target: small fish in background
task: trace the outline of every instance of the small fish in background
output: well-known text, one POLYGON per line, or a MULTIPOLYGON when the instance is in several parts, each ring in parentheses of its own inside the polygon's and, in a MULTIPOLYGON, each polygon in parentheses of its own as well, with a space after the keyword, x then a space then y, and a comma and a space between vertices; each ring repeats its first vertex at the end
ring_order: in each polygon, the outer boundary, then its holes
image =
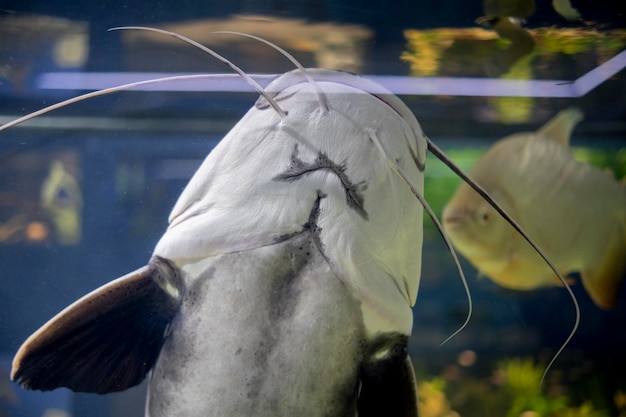
POLYGON ((579 12, 576 8, 572 7, 570 0, 553 0, 552 3, 554 10, 567 20, 572 21, 577 20, 581 18, 581 16, 579 12))
POLYGON ((75 245, 80 241, 82 234, 82 208, 83 202, 81 189, 75 177, 66 170, 62 161, 58 160, 54 160, 51 164, 49 173, 42 186, 41 193, 41 206, 46 214, 50 219, 54 227, 56 238, 60 244, 68 246, 75 245))
POLYGON ((513 1, 495 0, 483 0, 483 10, 485 15, 476 19, 476 23, 484 29, 495 31, 500 38, 510 41, 510 45, 506 49, 498 46, 486 61, 486 70, 491 77, 499 77, 508 72, 516 62, 532 53, 535 47, 535 42, 532 36, 521 26, 525 19, 534 12, 535 4, 533 0, 517 0, 513 1))
MULTIPOLYGON (((585 289, 595 304, 604 309, 615 307, 620 284, 626 272, 626 186, 601 169, 575 160, 569 146, 571 133, 583 116, 579 109, 570 108, 559 113, 536 131, 513 134, 494 144, 476 164, 470 175, 491 194, 546 252, 562 274, 579 272, 585 289)), ((529 290, 561 284, 527 243, 519 238, 513 228, 507 223, 470 188, 462 184, 443 210, 443 224, 454 245, 479 271, 501 286, 518 290, 529 290)))

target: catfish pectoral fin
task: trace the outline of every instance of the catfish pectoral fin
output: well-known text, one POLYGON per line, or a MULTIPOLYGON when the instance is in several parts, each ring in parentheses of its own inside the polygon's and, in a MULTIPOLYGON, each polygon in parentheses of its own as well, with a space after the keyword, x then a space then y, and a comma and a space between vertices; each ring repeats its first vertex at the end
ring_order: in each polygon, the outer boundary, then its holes
POLYGON ((407 351, 408 336, 400 334, 395 334, 382 338, 373 344, 367 359, 362 365, 360 378, 362 383, 358 399, 358 417, 419 417, 416 383, 413 366, 407 351))
POLYGON ((25 388, 46 391, 61 387, 66 387, 79 392, 104 393, 120 391, 140 383, 155 363, 164 340, 167 327, 178 310, 183 294, 183 285, 178 270, 164 259, 153 257, 148 265, 97 289, 77 301, 58 314, 26 340, 15 356, 11 377, 25 388))

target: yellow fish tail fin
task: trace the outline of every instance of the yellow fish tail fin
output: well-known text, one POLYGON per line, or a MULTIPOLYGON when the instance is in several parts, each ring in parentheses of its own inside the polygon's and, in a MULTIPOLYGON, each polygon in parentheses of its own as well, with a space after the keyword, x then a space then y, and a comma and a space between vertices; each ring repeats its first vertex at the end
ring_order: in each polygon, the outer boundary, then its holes
POLYGON ((598 307, 605 309, 610 309, 616 306, 621 283, 626 275, 626 229, 622 230, 624 236, 617 236, 613 239, 604 256, 596 266, 585 270, 581 274, 582 278, 582 282, 587 292, 598 307))
POLYGON ((537 135, 544 137, 562 144, 564 146, 568 147, 571 134, 576 125, 584 118, 584 116, 581 110, 575 107, 570 107, 560 112, 536 131, 537 135))

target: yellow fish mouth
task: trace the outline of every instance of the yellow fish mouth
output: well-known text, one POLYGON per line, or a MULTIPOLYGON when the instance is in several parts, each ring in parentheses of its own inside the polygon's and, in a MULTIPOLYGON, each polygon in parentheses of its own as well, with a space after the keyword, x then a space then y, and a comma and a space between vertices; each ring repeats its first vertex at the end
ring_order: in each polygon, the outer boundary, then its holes
POLYGON ((453 210, 448 207, 445 207, 442 214, 442 223, 445 229, 449 232, 453 230, 461 227, 465 222, 465 213, 458 210, 453 210))

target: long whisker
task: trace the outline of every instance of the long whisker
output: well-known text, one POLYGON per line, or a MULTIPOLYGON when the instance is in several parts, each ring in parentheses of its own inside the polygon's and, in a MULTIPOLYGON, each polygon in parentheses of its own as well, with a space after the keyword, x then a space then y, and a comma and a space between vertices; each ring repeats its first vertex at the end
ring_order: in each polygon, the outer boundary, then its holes
POLYGON ((423 195, 419 193, 403 170, 396 166, 396 170, 408 185, 414 195, 420 202, 442 237, 448 250, 453 258, 464 287, 468 301, 468 310, 466 318, 463 324, 454 332, 443 341, 439 346, 443 345, 453 338, 467 326, 473 313, 473 304, 469 287, 458 257, 454 248, 432 208, 429 205, 423 195))
POLYGON ((427 137, 428 150, 445 164, 455 173, 459 176, 481 196, 524 238, 543 259, 556 275, 565 288, 572 300, 575 310, 575 323, 569 335, 548 364, 541 378, 541 384, 542 386, 548 371, 573 337, 579 327, 581 314, 578 302, 571 288, 565 279, 541 249, 523 230, 486 191, 459 168, 427 137))
POLYGON ((0 131, 4 130, 51 111, 88 99, 130 89, 141 86, 171 81, 214 78, 223 78, 224 74, 190 74, 159 78, 125 84, 100 90, 95 91, 77 96, 49 106, 24 116, 0 126, 0 131))
POLYGON ((189 38, 171 31, 148 27, 132 26, 125 26, 123 27, 116 27, 108 29, 109 31, 126 30, 139 30, 150 31, 160 33, 174 37, 198 48, 214 57, 226 65, 232 70, 240 75, 250 85, 265 98, 278 114, 283 119, 288 113, 280 107, 255 80, 234 64, 229 60, 215 52, 209 48, 189 38))
POLYGON ((286 50, 267 40, 257 36, 241 32, 227 31, 216 31, 215 34, 230 34, 242 36, 257 40, 271 47, 279 52, 291 61, 303 74, 309 83, 313 86, 316 91, 321 108, 325 111, 328 111, 328 107, 325 95, 319 87, 317 83, 306 69, 290 54, 286 50))
POLYGON ((473 311, 473 305, 470 290, 459 260, 454 248, 437 217, 427 202, 423 195, 418 192, 417 188, 412 181, 404 171, 397 163, 393 163, 387 155, 380 141, 377 136, 371 132, 370 137, 374 142, 377 148, 389 165, 405 182, 413 194, 418 200, 437 228, 453 258, 464 286, 468 301, 468 313, 465 322, 453 333, 442 342, 441 345, 446 343, 464 329, 468 324, 471 318, 473 311))

